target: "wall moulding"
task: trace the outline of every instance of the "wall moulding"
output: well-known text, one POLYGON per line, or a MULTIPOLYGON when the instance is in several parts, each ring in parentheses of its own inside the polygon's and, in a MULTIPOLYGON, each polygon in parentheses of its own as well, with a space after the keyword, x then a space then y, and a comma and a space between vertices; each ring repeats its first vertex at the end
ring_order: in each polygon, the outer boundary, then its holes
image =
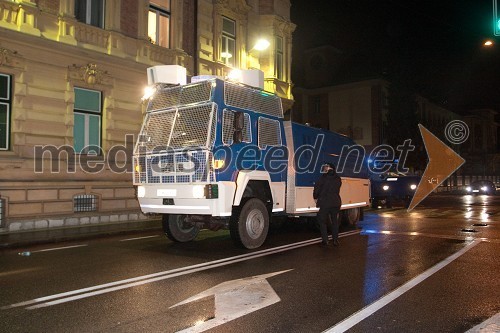
POLYGON ((5 67, 18 69, 22 69, 23 65, 23 58, 19 55, 17 51, 2 47, 1 43, 0 46, 0 67, 5 67))
POLYGON ((78 65, 74 64, 68 67, 68 79, 72 81, 79 82, 77 81, 83 82, 89 86, 101 85, 99 86, 112 86, 112 78, 107 71, 102 70, 98 68, 97 64, 93 63, 89 63, 85 65, 78 65))

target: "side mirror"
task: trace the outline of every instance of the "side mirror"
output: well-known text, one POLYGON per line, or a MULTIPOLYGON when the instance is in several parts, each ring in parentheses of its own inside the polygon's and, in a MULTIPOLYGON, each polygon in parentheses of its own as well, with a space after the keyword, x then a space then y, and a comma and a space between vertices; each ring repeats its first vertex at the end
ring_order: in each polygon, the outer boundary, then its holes
POLYGON ((243 133, 242 133, 244 126, 244 113, 242 112, 234 112, 234 117, 233 126, 234 130, 233 135, 233 143, 241 143, 243 140, 243 133))
POLYGON ((243 140, 243 134, 241 130, 236 131, 236 129, 233 133, 233 144, 236 143, 241 143, 243 140))
POLYGON ((244 127, 244 113, 242 112, 234 112, 234 118, 233 127, 235 131, 242 131, 244 127))

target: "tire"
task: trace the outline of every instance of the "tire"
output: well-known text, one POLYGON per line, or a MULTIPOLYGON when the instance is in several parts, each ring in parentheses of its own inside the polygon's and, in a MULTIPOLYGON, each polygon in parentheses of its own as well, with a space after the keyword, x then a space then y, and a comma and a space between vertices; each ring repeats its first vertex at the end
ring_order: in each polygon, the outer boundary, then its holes
POLYGON ((187 242, 191 241, 195 239, 199 232, 199 228, 195 226, 191 226, 187 227, 183 225, 186 215, 177 215, 163 214, 162 218, 162 222, 163 230, 169 239, 175 242, 187 242))
POLYGON ((260 200, 256 198, 250 198, 238 207, 234 209, 230 223, 230 233, 233 240, 237 246, 243 247, 249 249, 254 249, 260 247, 266 239, 269 229, 269 213, 264 203, 260 200))
POLYGON ((357 208, 353 208, 341 211, 341 220, 342 225, 347 226, 355 227, 357 222, 359 221, 361 214, 360 208, 359 207, 357 208))

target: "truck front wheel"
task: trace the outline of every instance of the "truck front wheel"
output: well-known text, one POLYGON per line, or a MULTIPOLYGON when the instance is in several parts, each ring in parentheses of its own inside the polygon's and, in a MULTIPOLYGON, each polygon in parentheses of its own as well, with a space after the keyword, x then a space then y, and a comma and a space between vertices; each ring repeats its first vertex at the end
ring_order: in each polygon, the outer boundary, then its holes
POLYGON ((184 222, 186 215, 179 215, 163 214, 162 218, 162 222, 163 230, 168 238, 173 241, 178 242, 188 242, 193 240, 197 236, 199 232, 199 228, 195 226, 187 225, 184 222))
POLYGON ((260 199, 252 198, 244 202, 241 207, 236 207, 233 212, 230 223, 230 229, 231 237, 238 246, 242 246, 248 249, 252 249, 260 247, 264 242, 267 236, 269 228, 269 213, 264 203, 260 199))
POLYGON ((360 208, 350 208, 352 209, 342 210, 340 215, 342 224, 346 226, 350 226, 355 227, 357 222, 359 221, 361 213, 360 208))

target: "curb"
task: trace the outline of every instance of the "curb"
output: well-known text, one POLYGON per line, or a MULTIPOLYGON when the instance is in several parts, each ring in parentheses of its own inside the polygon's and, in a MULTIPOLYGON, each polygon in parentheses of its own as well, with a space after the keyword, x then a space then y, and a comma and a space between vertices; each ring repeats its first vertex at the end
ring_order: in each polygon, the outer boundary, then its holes
POLYGON ((53 229, 48 229, 33 231, 27 231, 4 234, 0 234, 0 249, 16 248, 35 245, 67 241, 102 238, 107 237, 112 235, 127 234, 157 230, 162 230, 161 221, 157 220, 148 220, 150 221, 120 223, 116 223, 103 225, 79 226, 53 229))

